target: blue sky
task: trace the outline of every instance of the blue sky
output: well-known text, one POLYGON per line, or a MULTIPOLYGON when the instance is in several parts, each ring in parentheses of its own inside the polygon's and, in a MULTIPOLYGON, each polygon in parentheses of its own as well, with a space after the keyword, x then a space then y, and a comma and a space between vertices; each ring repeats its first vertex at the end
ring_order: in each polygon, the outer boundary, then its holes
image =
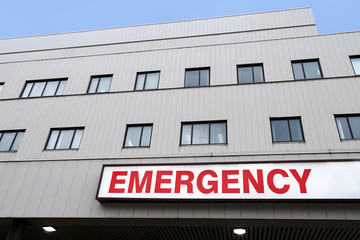
POLYGON ((354 31, 360 31, 359 11, 360 5, 360 0, 245 0, 225 0, 221 1, 207 0, 184 0, 180 1, 174 0, 134 0, 130 1, 120 0, 71 0, 1 0, 0 11, 0 39, 7 38, 45 34, 68 32, 116 27, 134 25, 194 19, 276 10, 303 7, 312 7, 319 34, 354 31))

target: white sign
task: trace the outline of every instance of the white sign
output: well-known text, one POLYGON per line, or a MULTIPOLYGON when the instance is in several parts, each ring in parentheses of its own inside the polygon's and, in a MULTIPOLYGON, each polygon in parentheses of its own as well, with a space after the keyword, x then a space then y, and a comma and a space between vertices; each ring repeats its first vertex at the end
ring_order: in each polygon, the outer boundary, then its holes
POLYGON ((343 161, 341 162, 323 162, 279 163, 243 164, 245 163, 217 164, 171 165, 124 165, 120 166, 112 165, 104 165, 100 181, 97 198, 100 202, 104 201, 138 199, 205 199, 212 200, 231 199, 235 200, 248 199, 360 199, 360 161, 343 161))

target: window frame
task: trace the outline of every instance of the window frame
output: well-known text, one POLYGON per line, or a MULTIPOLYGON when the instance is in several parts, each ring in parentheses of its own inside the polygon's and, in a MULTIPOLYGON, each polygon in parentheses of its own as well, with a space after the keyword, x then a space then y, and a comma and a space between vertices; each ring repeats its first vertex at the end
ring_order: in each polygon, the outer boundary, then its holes
POLYGON ((228 133, 227 120, 215 120, 213 121, 187 121, 181 122, 180 129, 180 143, 179 145, 180 147, 185 146, 194 146, 221 145, 228 145, 228 133), (193 125, 195 124, 209 124, 209 143, 193 144, 193 133, 194 135, 193 129, 193 125), (211 124, 215 124, 218 123, 225 123, 225 132, 226 134, 225 143, 210 143, 211 137, 211 124), (191 139, 190 144, 182 144, 183 129, 183 125, 190 125, 191 123, 191 139))
POLYGON ((81 137, 79 144, 79 148, 71 148, 73 142, 76 134, 76 130, 83 130, 83 134, 84 134, 85 127, 83 126, 79 127, 65 127, 61 128, 61 127, 54 128, 50 128, 50 130, 43 151, 56 151, 78 150, 80 149, 80 145, 83 138, 83 135, 81 137), (72 139, 70 143, 70 148, 64 149, 57 149, 56 146, 58 142, 61 131, 65 131, 68 130, 74 130, 74 135, 73 133, 72 139), (48 144, 53 131, 59 131, 59 133, 58 135, 53 149, 47 149, 48 144))
POLYGON ((237 84, 241 85, 244 84, 256 84, 263 83, 267 82, 265 81, 264 64, 262 63, 252 63, 250 64, 237 64, 236 67, 237 80, 237 84), (252 67, 252 82, 248 82, 244 83, 239 82, 239 71, 238 69, 242 67, 252 67), (261 82, 255 82, 254 73, 254 67, 259 67, 257 66, 261 66, 262 68, 263 81, 261 82))
MULTIPOLYGON (((58 95, 56 94, 62 81, 65 81, 67 84, 68 78, 55 78, 57 79, 52 79, 42 80, 44 79, 38 80, 32 80, 26 81, 24 86, 20 94, 19 98, 33 98, 46 97, 50 97, 61 96, 64 94, 58 95), (43 96, 45 90, 48 83, 51 82, 56 82, 54 81, 58 81, 58 84, 54 95, 43 96), (40 96, 30 96, 35 84, 38 83, 43 83, 41 82, 45 82, 45 85, 42 91, 40 96), (33 84, 27 96, 25 97, 22 96, 28 84, 31 84, 29 83, 33 83, 33 84)), ((65 88, 67 86, 64 86, 64 90, 65 88)))
POLYGON ((354 138, 353 130, 352 129, 349 121, 349 117, 360 117, 360 114, 355 113, 353 114, 335 114, 334 116, 335 122, 338 132, 339 137, 341 141, 347 141, 360 140, 360 136, 359 138, 354 138), (339 127, 337 123, 337 119, 338 117, 340 118, 345 116, 347 124, 350 131, 350 133, 352 138, 350 139, 342 139, 341 136, 339 129, 339 127))
MULTIPOLYGON (((5 151, 1 151, 0 149, 0 153, 12 152, 16 152, 19 150, 11 150, 13 146, 19 132, 23 132, 25 135, 26 129, 15 129, 13 130, 0 130, 0 143, 4 133, 11 133, 15 132, 16 133, 14 137, 10 146, 9 150, 5 151)), ((19 145, 20 147, 20 144, 19 145)))
POLYGON ((359 58, 360 60, 360 55, 352 55, 350 56, 349 57, 350 63, 351 65, 355 76, 360 76, 360 74, 356 74, 356 72, 353 64, 352 61, 353 58, 359 58))
POLYGON ((122 148, 132 149, 133 148, 150 148, 151 144, 153 129, 153 123, 141 123, 139 124, 128 124, 126 125, 126 129, 123 143, 123 147, 122 148), (128 133, 129 127, 141 127, 141 130, 139 142, 139 146, 125 146, 126 142, 127 135, 128 133), (147 126, 151 126, 151 128, 149 144, 148 146, 141 146, 141 144, 143 133, 144 127, 149 127, 147 126))
POLYGON ((90 76, 90 80, 88 85, 87 92, 85 93, 90 94, 102 94, 109 93, 110 91, 111 85, 113 78, 113 74, 106 74, 102 75, 92 75, 90 76), (111 77, 110 85, 109 86, 109 90, 105 92, 97 92, 98 88, 100 84, 101 78, 105 78, 107 77, 111 77), (96 87, 95 92, 89 92, 93 78, 99 78, 99 80, 96 87))
POLYGON ((305 80, 323 79, 324 77, 322 69, 319 58, 315 58, 313 59, 309 59, 295 60, 291 60, 291 65, 293 73, 294 80, 298 81, 305 80), (317 62, 318 64, 321 77, 319 78, 306 78, 306 76, 303 63, 307 63, 308 62, 317 62), (295 73, 293 65, 295 63, 301 63, 302 70, 304 77, 303 79, 296 79, 295 74, 295 73))
POLYGON ((134 91, 141 91, 158 90, 159 88, 160 77, 161 71, 159 70, 155 70, 153 71, 147 71, 137 72, 136 75, 135 83, 134 87, 134 91), (148 74, 152 74, 150 73, 159 73, 159 75, 157 83, 157 87, 153 89, 146 89, 144 88, 146 84, 147 76, 148 74), (136 89, 138 78, 139 74, 146 74, 145 77, 143 87, 143 89, 136 89))
POLYGON ((206 67, 202 67, 190 68, 185 68, 184 81, 184 88, 194 88, 203 87, 207 87, 211 86, 211 70, 210 66, 206 67), (186 86, 186 72, 189 71, 199 71, 199 75, 198 84, 197 86, 186 86), (202 70, 208 70, 209 72, 209 84, 204 86, 201 86, 200 83, 201 75, 200 75, 202 70))
POLYGON ((270 126, 272 142, 273 144, 276 143, 306 143, 305 138, 303 126, 301 118, 301 116, 291 116, 289 117, 270 117, 270 126), (290 139, 290 141, 275 141, 272 127, 272 120, 287 120, 287 125, 289 133, 290 139), (292 136, 290 127, 290 123, 289 120, 295 120, 293 119, 298 119, 300 124, 302 137, 304 139, 300 140, 292 140, 292 136))

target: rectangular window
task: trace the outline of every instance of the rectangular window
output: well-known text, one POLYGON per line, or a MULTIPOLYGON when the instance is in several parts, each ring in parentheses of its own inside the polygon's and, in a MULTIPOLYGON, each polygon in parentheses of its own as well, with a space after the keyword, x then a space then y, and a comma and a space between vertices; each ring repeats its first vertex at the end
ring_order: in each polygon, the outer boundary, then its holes
POLYGON ((210 68, 198 68, 194 69, 186 69, 185 72, 185 87, 190 87, 209 86, 210 84, 210 68))
POLYGON ((56 80, 36 81, 27 81, 24 89, 23 90, 21 97, 24 98, 30 97, 49 96, 62 95, 67 81, 66 79, 58 79, 60 80, 56 80))
POLYGON ((351 62, 355 73, 355 75, 360 75, 360 56, 355 56, 357 57, 350 57, 351 62))
POLYGON ((127 127, 124 145, 124 147, 149 147, 150 145, 152 130, 152 124, 145 124, 143 125, 128 125, 127 127))
POLYGON ((273 142, 295 142, 304 141, 303 131, 302 128, 301 121, 300 117, 293 117, 289 118, 274 118, 270 119, 271 125, 272 134, 273 142))
POLYGON ((109 92, 110 86, 112 79, 112 75, 107 75, 105 76, 92 76, 91 79, 90 84, 88 89, 88 93, 100 93, 109 92))
POLYGON ((360 139, 360 115, 342 115, 338 116, 334 116, 337 124, 338 130, 341 140, 360 139))
POLYGON ((186 123, 182 123, 181 138, 181 145, 186 145, 209 144, 227 144, 227 125, 226 121, 220 121, 218 122, 202 122, 186 123))
POLYGON ((160 72, 158 71, 154 72, 151 72, 137 73, 137 77, 135 86, 135 90, 144 90, 157 89, 158 87, 160 72))
POLYGON ((50 135, 47 142, 45 150, 66 149, 78 149, 81 141, 84 129, 84 127, 79 127, 81 128, 71 128, 55 129, 51 129, 50 135))
POLYGON ((300 61, 292 61, 292 66, 295 80, 308 79, 315 79, 322 78, 322 73, 320 67, 319 60, 304 60, 300 61))
POLYGON ((0 83, 0 92, 2 88, 4 84, 5 83, 0 83))
POLYGON ((250 65, 241 65, 237 66, 238 82, 239 84, 248 83, 264 82, 263 64, 252 64, 250 65))
POLYGON ((20 143, 25 132, 25 130, 18 130, 14 131, 0 131, 0 151, 17 151, 19 147, 20 143))

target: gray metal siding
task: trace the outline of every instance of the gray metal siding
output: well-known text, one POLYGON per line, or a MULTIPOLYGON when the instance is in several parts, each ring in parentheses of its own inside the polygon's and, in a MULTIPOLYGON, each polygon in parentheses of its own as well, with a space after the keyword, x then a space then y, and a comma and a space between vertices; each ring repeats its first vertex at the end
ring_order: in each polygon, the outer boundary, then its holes
POLYGON ((292 10, 194 21, 35 37, 0 40, 0 82, 6 82, 0 93, 0 130, 26 129, 18 152, 0 152, 0 217, 69 218, 157 218, 324 219, 360 220, 360 206, 356 203, 171 203, 130 203, 100 204, 95 198, 102 165, 111 163, 126 164, 217 162, 240 161, 271 161, 353 159, 360 159, 359 140, 340 142, 333 114, 360 113, 359 78, 354 73, 348 56, 360 53, 360 32, 317 36, 310 8, 292 10), (222 145, 180 146, 181 121, 227 120, 228 144, 222 145), (306 143, 272 143, 269 117, 301 116, 306 143), (79 150, 66 150, 44 151, 45 145, 51 128, 85 126, 79 150), (18 99, 27 80, 59 78, 68 78, 64 96, 18 99), (150 147, 129 149, 122 148, 127 124, 154 123, 150 147), (325 80, 293 81, 291 60, 319 58, 325 80), (249 63, 263 63, 266 83, 242 85, 237 85, 236 65, 249 63), (211 67, 211 87, 193 88, 183 88, 185 68, 211 67), (133 92, 137 72, 160 70, 159 90, 133 92), (109 93, 85 95, 91 75, 114 74, 109 93), (170 38, 157 41, 149 41, 156 38, 170 38), (88 46, 102 43, 98 46, 88 46))
POLYGON ((324 220, 328 219, 345 220, 360 220, 360 204, 348 203, 242 203, 140 203, 123 203, 101 204, 95 200, 97 185, 102 165, 110 161, 92 160, 90 161, 62 161, 47 163, 14 163, 0 164, 0 171, 8 173, 14 176, 11 180, 7 181, 2 176, 1 183, 1 189, 8 189, 6 194, 1 194, 0 217, 61 217, 68 218, 75 217, 108 218, 186 218, 255 219, 295 219, 324 220))
MULTIPOLYGON (((216 34, 232 32, 238 32, 277 28, 292 27, 315 24, 312 14, 311 8, 297 9, 249 14, 217 18, 202 19, 198 20, 146 25, 134 26, 101 30, 49 35, 0 40, 0 47, 2 53, 6 53, 24 51, 29 51, 53 48, 59 48, 102 44, 115 43, 121 43, 135 41, 145 41, 157 39, 187 37, 187 36, 216 34)), ((316 34, 315 27, 312 34, 316 34)))
POLYGON ((74 48, 66 48, 58 49, 54 48, 38 51, 25 51, 9 53, 0 53, 0 63, 47 60, 54 59, 69 58, 90 56, 99 55, 108 55, 135 52, 144 52, 165 49, 172 49, 190 47, 195 47, 220 44, 227 44, 243 42, 262 41, 266 40, 288 38, 308 36, 314 36, 316 29, 315 25, 313 26, 300 26, 291 28, 267 29, 259 31, 241 32, 228 33, 219 35, 191 36, 184 38, 172 38, 154 41, 134 42, 117 43, 91 46, 81 46, 74 48))
POLYGON ((0 129, 27 129, 17 153, 0 153, 0 159, 4 161, 15 160, 98 158, 110 157, 159 156, 173 156, 206 154, 210 153, 221 154, 269 153, 322 151, 355 150, 359 149, 359 141, 340 141, 333 114, 360 113, 359 94, 360 83, 358 77, 339 79, 323 79, 311 81, 300 81, 198 88, 154 91, 140 91, 136 92, 43 98, 1 101, 0 106, 4 114, 0 114, 0 129), (222 145, 180 146, 181 121, 227 120, 228 136, 228 144, 222 145), (305 139, 305 143, 292 143, 272 144, 269 117, 301 116, 305 139), (45 145, 51 128, 85 126, 79 150, 44 150, 45 145), (150 148, 122 148, 125 135, 126 124, 153 123, 153 130, 150 148))
POLYGON ((114 74, 110 91, 133 91, 135 83, 136 72, 143 71, 161 70, 159 88, 175 88, 184 86, 184 68, 207 66, 211 67, 211 85, 233 84, 237 83, 236 70, 236 64, 263 63, 264 67, 265 81, 269 82, 274 81, 293 80, 293 76, 291 64, 291 60, 319 58, 324 77, 338 77, 355 75, 348 56, 360 53, 358 42, 360 42, 360 32, 353 33, 328 35, 290 39, 284 39, 265 41, 185 48, 167 49, 152 51, 123 53, 100 56, 68 58, 14 63, 6 63, 0 64, 0 69, 2 73, 0 81, 5 82, 0 95, 0 99, 19 97, 26 81, 30 80, 69 77, 64 94, 77 94, 86 93, 91 75, 114 74))

